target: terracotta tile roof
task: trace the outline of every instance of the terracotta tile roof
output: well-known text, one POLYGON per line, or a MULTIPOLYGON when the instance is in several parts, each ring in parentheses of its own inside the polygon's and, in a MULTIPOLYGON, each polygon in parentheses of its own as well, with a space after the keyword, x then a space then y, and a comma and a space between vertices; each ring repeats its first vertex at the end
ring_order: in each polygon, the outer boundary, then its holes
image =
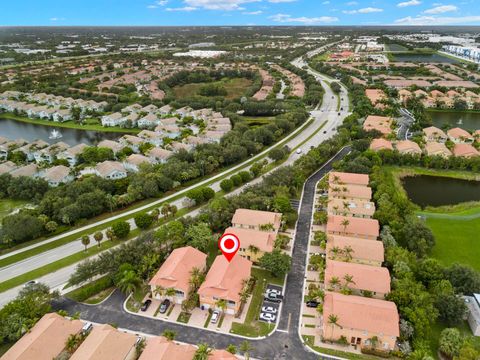
POLYGON ((340 185, 332 184, 329 188, 329 197, 333 197, 343 199, 350 198, 357 199, 370 200, 372 196, 372 191, 370 187, 359 185, 340 185))
POLYGON ((421 149, 417 143, 409 140, 404 140, 402 141, 398 141, 396 144, 396 148, 400 153, 421 154, 421 149))
POLYGON ((122 172, 126 172, 126 171, 124 167, 120 162, 114 161, 108 161, 108 160, 103 162, 96 165, 96 169, 100 175, 100 176, 104 177, 109 175, 113 172, 115 171, 122 172))
POLYGON ((363 185, 368 186, 369 182, 369 175, 352 173, 336 172, 332 171, 329 175, 329 182, 332 183, 337 183, 357 185, 363 185))
POLYGON ((452 138, 459 139, 469 139, 473 140, 473 136, 470 133, 463 129, 458 127, 454 128, 453 128, 447 131, 447 135, 452 138))
POLYGON ((281 218, 282 214, 278 213, 265 211, 246 209, 237 209, 234 214, 232 218, 232 224, 234 225, 238 224, 248 226, 253 226, 258 227, 262 225, 271 224, 278 230, 281 224, 281 218))
POLYGON ((387 301, 357 296, 349 296, 336 293, 327 292, 325 296, 323 317, 327 319, 332 313, 338 317, 338 324, 344 328, 366 331, 370 333, 381 334, 398 337, 399 335, 399 317, 397 308, 395 303, 387 301))
POLYGON ((58 165, 60 166, 55 166, 51 168, 47 169, 43 176, 46 180, 55 182, 59 182, 63 180, 68 176, 70 172, 70 168, 67 167, 62 165, 58 165))
POLYGON ((387 135, 393 132, 392 128, 391 130, 391 125, 393 124, 393 120, 391 118, 382 116, 370 115, 366 118, 366 119, 363 125, 363 129, 366 131, 376 130, 380 132, 385 135, 387 135))
POLYGON ((467 157, 465 158, 475 157, 480 155, 480 152, 476 149, 470 144, 462 143, 458 143, 460 144, 455 144, 453 151, 454 156, 459 157, 467 157))
POLYGON ((146 345, 139 359, 140 360, 192 360, 194 356, 196 349, 194 346, 186 344, 177 344, 173 342, 169 341, 163 337, 155 337, 147 340, 146 345))
MULTIPOLYGON (((390 275, 388 269, 384 267, 373 266, 347 262, 337 261, 328 259, 325 271, 325 284, 328 284, 332 277, 337 277, 341 282, 345 275, 352 275, 354 283, 350 283, 349 287, 353 289, 366 290, 382 294, 386 294, 390 292, 390 275)), ((357 240, 361 242, 363 240, 357 240)))
POLYGON ((373 216, 375 209, 375 204, 372 202, 359 199, 349 199, 349 200, 338 198, 329 198, 327 210, 329 214, 332 213, 339 213, 341 214, 345 212, 351 216, 353 215, 364 216, 373 216))
POLYGON ((374 240, 360 239, 352 237, 341 236, 335 235, 328 235, 327 240, 327 245, 326 250, 328 254, 332 248, 337 247, 343 249, 348 246, 353 249, 352 257, 362 260, 376 261, 383 262, 384 260, 384 246, 382 241, 374 240))
POLYGON ((12 346, 1 358, 3 360, 50 360, 56 357, 64 350, 66 341, 71 334, 76 334, 80 332, 83 326, 82 322, 78 320, 69 320, 55 313, 50 313, 43 316, 34 327, 12 346))
POLYGON ((445 132, 438 128, 433 126, 422 129, 424 130, 423 131, 423 132, 426 136, 431 137, 433 136, 446 138, 447 137, 445 133, 445 132))
POLYGON ((111 149, 114 153, 119 152, 123 147, 121 144, 115 141, 109 140, 104 140, 100 142, 99 142, 97 146, 98 147, 102 147, 111 149))
POLYGON ((189 246, 175 249, 164 262, 158 271, 150 281, 149 285, 157 286, 165 288, 173 288, 181 290, 186 294, 190 288, 189 282, 193 268, 197 268, 201 270, 205 269, 207 255, 192 247, 189 246))
POLYGON ((147 157, 143 155, 139 154, 132 154, 126 158, 126 162, 130 164, 137 165, 137 166, 142 164, 145 163, 150 164, 150 159, 147 157))
POLYGON ((158 159, 162 159, 165 160, 172 156, 173 154, 173 152, 171 151, 156 147, 149 150, 150 151, 146 154, 149 156, 154 157, 158 159))
POLYGON ((274 244, 276 236, 275 232, 270 232, 234 227, 230 227, 225 230, 225 234, 234 234, 239 238, 241 247, 247 250, 250 245, 256 246, 263 252, 269 252, 273 251, 274 244))
POLYGON ((387 98, 386 95, 383 90, 379 89, 366 89, 365 92, 366 96, 369 98, 370 102, 374 105, 378 103, 378 102, 387 98))
POLYGON ((208 356, 208 360, 238 360, 238 358, 234 355, 225 350, 215 350, 208 356))
POLYGON ((33 163, 28 165, 12 170, 10 174, 14 177, 18 177, 23 176, 31 177, 38 173, 38 166, 33 163))
POLYGON ((374 219, 369 219, 349 217, 337 216, 333 215, 328 217, 328 221, 326 227, 327 233, 334 232, 354 234, 365 236, 370 236, 379 237, 379 224, 378 220, 374 219), (348 225, 346 226, 342 225, 343 220, 348 220, 348 225))
POLYGON ((438 155, 447 157, 452 155, 451 151, 444 145, 446 144, 435 142, 427 142, 425 145, 425 150, 427 154, 427 155, 432 156, 438 155))
POLYGON ((215 297, 228 300, 235 301, 236 303, 240 301, 240 297, 239 293, 241 292, 244 280, 249 280, 251 273, 252 262, 240 256, 235 256, 230 262, 222 255, 216 256, 216 258, 207 274, 204 283, 199 287, 198 294, 201 296, 215 297))
POLYGON ((8 173, 16 169, 17 168, 16 164, 11 161, 6 161, 8 162, 1 163, 0 166, 0 175, 3 174, 8 173))
POLYGON ((380 138, 376 138, 378 139, 373 139, 369 147, 369 149, 374 151, 387 150, 393 150, 393 146, 391 142, 387 140, 380 138))
POLYGON ((138 338, 133 334, 121 332, 109 325, 105 324, 105 325, 94 326, 94 328, 83 342, 70 358, 70 360, 124 360, 131 351, 135 351, 134 346, 138 338))

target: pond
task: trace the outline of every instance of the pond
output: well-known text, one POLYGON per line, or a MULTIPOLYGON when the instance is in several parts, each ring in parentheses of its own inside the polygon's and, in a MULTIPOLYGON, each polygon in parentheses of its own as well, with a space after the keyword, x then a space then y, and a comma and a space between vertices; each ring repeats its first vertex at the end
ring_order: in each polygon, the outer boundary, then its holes
POLYGON ((408 48, 399 44, 386 44, 386 50, 389 51, 393 52, 408 51, 408 48))
POLYGON ((480 181, 473 181, 444 177, 420 175, 418 176, 409 176, 402 179, 403 186, 410 200, 423 208, 427 206, 435 206, 453 205, 464 202, 475 201, 480 201, 480 181))
POLYGON ((480 112, 439 111, 427 111, 427 113, 432 119, 434 126, 441 128, 446 125, 450 127, 459 127, 469 131, 480 129, 480 112))
POLYGON ((123 135, 121 133, 99 132, 65 128, 58 128, 37 124, 26 123, 9 119, 0 119, 0 136, 8 138, 12 140, 22 138, 28 141, 32 141, 37 139, 41 139, 49 143, 54 143, 60 141, 62 141, 72 146, 80 143, 84 143, 88 145, 94 145, 105 139, 115 140, 123 135), (48 139, 53 129, 58 130, 62 135, 62 139, 48 139))
POLYGON ((441 55, 436 53, 432 54, 412 53, 401 53, 397 54, 394 54, 394 61, 399 62, 413 62, 444 63, 459 63, 459 60, 441 55))

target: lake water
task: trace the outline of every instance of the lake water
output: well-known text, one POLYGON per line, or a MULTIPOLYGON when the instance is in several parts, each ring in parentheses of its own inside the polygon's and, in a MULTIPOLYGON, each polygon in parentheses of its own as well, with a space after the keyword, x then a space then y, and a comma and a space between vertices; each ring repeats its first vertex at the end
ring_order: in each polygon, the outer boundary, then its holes
POLYGON ((442 177, 421 175, 419 176, 411 176, 403 178, 402 181, 404 187, 410 200, 423 208, 427 206, 435 206, 452 205, 464 202, 475 201, 480 201, 480 181, 473 181, 442 177))
POLYGON ((406 54, 408 53, 402 54, 394 54, 394 61, 399 62, 423 62, 446 63, 459 63, 459 60, 452 58, 440 55, 441 54, 406 54))
POLYGON ((432 119, 434 126, 441 128, 446 125, 453 127, 459 127, 470 131, 480 129, 480 112, 472 112, 438 111, 427 111, 427 113, 432 119), (459 123, 460 119, 462 121, 459 123))
POLYGON ((115 140, 123 135, 121 133, 105 132, 89 131, 65 128, 57 128, 49 126, 26 123, 9 119, 0 119, 0 136, 6 137, 12 140, 22 138, 28 141, 32 141, 37 139, 41 139, 49 143, 54 143, 60 141, 62 141, 72 146, 80 143, 84 143, 88 145, 94 145, 105 139, 115 140), (53 140, 48 138, 53 129, 56 129, 64 136, 60 139, 53 140))

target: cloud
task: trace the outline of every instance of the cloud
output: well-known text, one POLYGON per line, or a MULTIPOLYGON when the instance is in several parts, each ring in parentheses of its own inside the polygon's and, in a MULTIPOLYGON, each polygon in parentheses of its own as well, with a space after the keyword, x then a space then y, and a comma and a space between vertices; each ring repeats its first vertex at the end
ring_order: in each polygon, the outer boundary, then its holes
POLYGON ((356 1, 349 1, 351 2, 347 2, 346 5, 349 6, 353 6, 358 5, 358 2, 356 1))
POLYGON ((424 16, 420 16, 412 17, 407 17, 395 20, 395 24, 400 25, 415 25, 413 26, 430 25, 434 26, 441 25, 466 24, 480 22, 480 16, 475 16, 453 17, 446 17, 424 16))
POLYGON ((263 11, 259 10, 258 11, 244 12, 241 14, 248 15, 259 15, 263 13, 263 11))
POLYGON ((326 5, 330 4, 330 1, 326 0, 328 1, 324 1, 323 0, 322 5, 326 5))
POLYGON ((53 17, 49 19, 50 21, 54 22, 58 21, 62 21, 66 19, 65 18, 57 17, 53 17))
POLYGON ((292 23, 311 24, 330 23, 337 22, 339 19, 336 17, 330 17, 326 16, 318 17, 292 17, 291 15, 283 14, 278 14, 268 17, 275 22, 284 23, 292 23))
POLYGON ((168 0, 159 0, 157 1, 153 4, 147 6, 147 8, 151 9, 155 9, 159 7, 164 6, 168 3, 168 0))
POLYGON ((397 7, 403 7, 416 6, 421 4, 421 1, 417 0, 411 0, 409 1, 401 2, 397 4, 397 7))
POLYGON ((273 3, 288 3, 298 1, 296 0, 268 0, 268 2, 273 3))
POLYGON ((383 9, 370 7, 366 7, 368 8, 363 8, 355 10, 344 10, 343 13, 348 14, 365 14, 372 13, 383 12, 383 9))
POLYGON ((458 9, 455 5, 441 5, 427 10, 423 12, 426 14, 438 14, 455 11, 458 9))
POLYGON ((211 10, 222 10, 226 11, 237 10, 244 10, 244 8, 240 5, 249 3, 258 2, 262 0, 184 0, 186 7, 190 7, 211 10))
POLYGON ((197 10, 197 8, 196 7, 184 6, 186 7, 172 8, 167 8, 164 10, 171 12, 177 12, 175 11, 182 12, 188 12, 197 10))

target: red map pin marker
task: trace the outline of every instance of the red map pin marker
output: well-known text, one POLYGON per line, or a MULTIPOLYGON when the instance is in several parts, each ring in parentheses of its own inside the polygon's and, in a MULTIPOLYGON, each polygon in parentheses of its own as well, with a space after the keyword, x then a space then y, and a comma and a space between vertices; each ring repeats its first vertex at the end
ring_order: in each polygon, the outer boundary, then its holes
POLYGON ((238 238, 238 237, 233 234, 225 234, 219 239, 218 244, 219 248, 222 252, 223 254, 229 262, 231 261, 238 251, 240 247, 240 242, 238 238))

